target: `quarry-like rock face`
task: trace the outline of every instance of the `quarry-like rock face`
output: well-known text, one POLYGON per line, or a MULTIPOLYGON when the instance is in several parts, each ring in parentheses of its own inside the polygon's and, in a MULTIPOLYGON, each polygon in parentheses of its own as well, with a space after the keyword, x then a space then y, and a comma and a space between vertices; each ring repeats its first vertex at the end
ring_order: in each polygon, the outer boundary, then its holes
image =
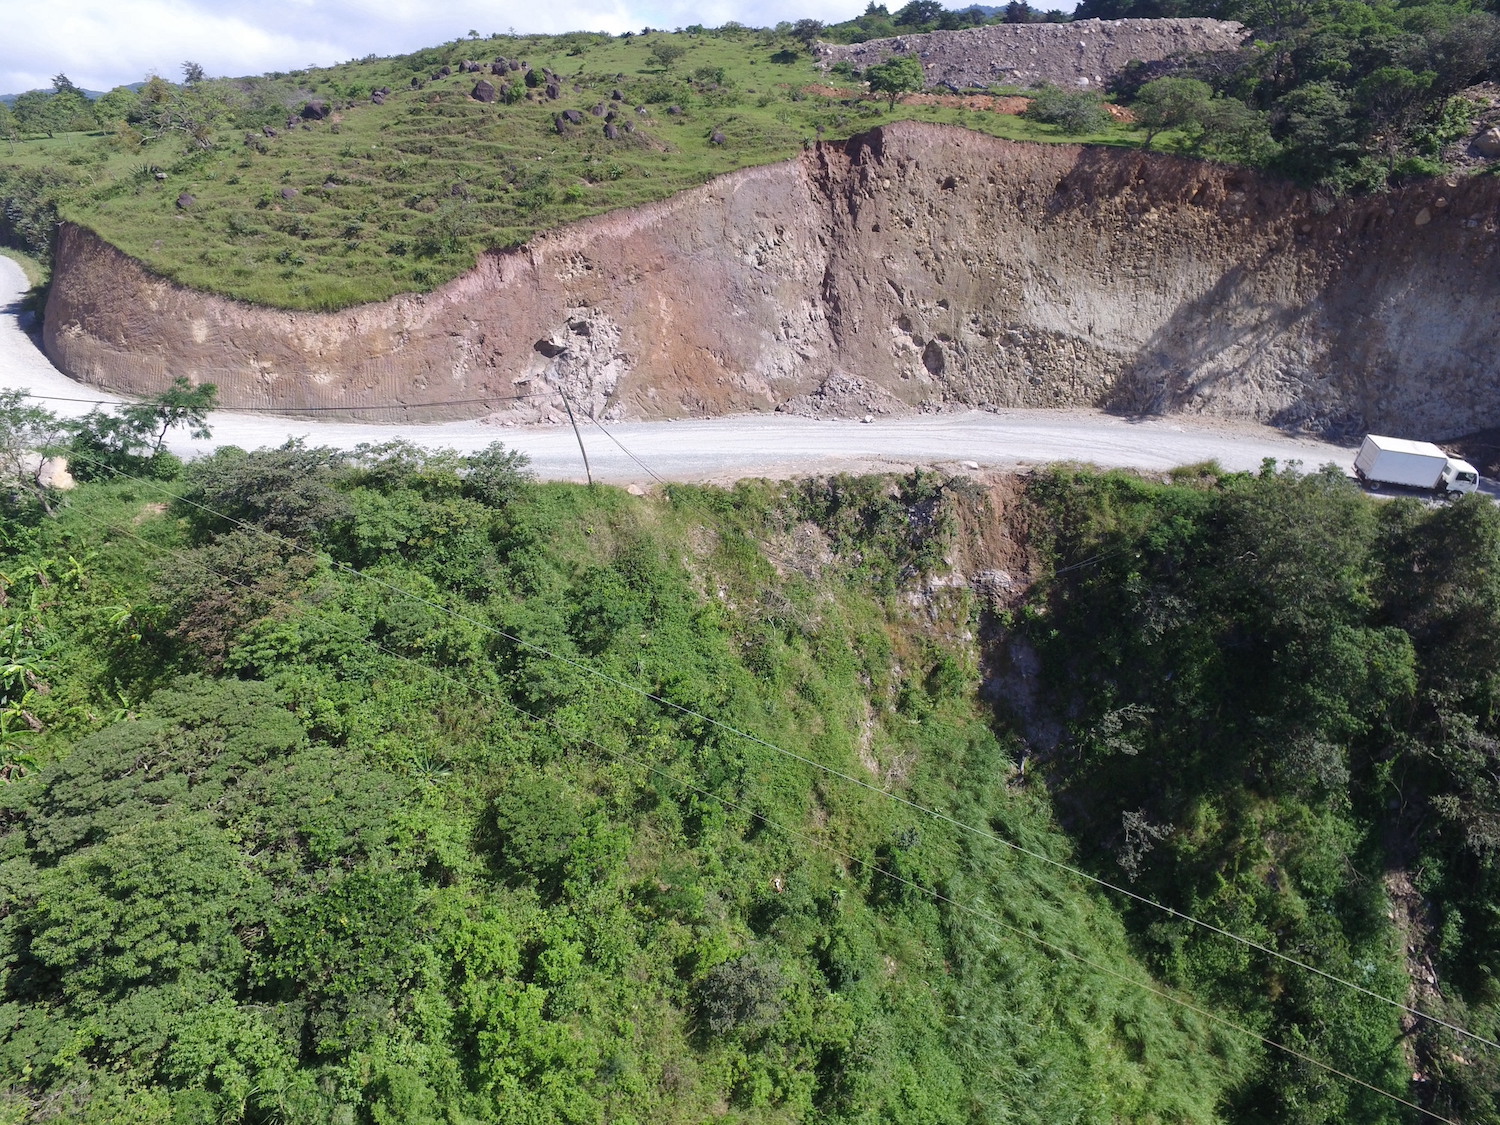
POLYGON ((513 422, 563 420, 561 390, 581 411, 603 417, 679 417, 777 409, 842 414, 971 406, 1104 406, 1131 412, 1183 411, 1298 424, 1337 436, 1373 429, 1435 440, 1500 424, 1498 184, 1492 178, 1438 181, 1390 195, 1335 203, 1243 170, 1121 149, 1014 143, 944 126, 900 122, 780 164, 739 171, 667 201, 562 228, 517 251, 487 253, 470 273, 433 292, 332 313, 279 312, 196 292, 154 277, 85 229, 62 229, 44 327, 47 353, 68 374, 116 391, 155 392, 177 375, 218 383, 225 405, 339 409, 404 402, 413 418, 499 416, 513 422))
POLYGON ((1101 89, 1131 61, 1153 62, 1184 55, 1238 50, 1249 33, 1241 23, 1205 18, 1170 18, 1164 19, 1083 20, 1064 24, 1001 24, 951 31, 938 31, 871 40, 856 45, 817 44, 818 60, 827 67, 844 60, 860 70, 896 55, 916 54, 922 59, 928 85, 947 83, 960 87, 1002 85, 1030 88, 1048 84, 1069 88, 1101 89))

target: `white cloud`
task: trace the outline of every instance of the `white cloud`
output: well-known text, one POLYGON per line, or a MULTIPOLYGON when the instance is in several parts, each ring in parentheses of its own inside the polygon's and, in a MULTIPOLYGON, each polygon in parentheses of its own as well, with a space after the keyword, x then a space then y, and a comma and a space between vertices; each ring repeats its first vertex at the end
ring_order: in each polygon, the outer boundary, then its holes
POLYGON ((863 0, 641 0, 579 0, 563 5, 457 0, 444 3, 416 0, 149 0, 0 0, 0 93, 48 86, 59 71, 81 86, 100 90, 138 80, 152 72, 175 78, 184 59, 193 59, 214 75, 238 75, 329 64, 370 54, 397 54, 459 38, 472 29, 483 35, 510 30, 547 33, 579 29, 619 32, 648 25, 672 28, 694 23, 714 26, 732 19, 757 26, 801 18, 843 20, 863 10, 863 0))

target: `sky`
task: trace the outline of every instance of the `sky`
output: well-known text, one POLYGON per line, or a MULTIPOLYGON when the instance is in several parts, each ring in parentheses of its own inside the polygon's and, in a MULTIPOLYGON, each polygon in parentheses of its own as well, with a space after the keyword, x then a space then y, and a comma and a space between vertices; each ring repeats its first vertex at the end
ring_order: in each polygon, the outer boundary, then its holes
POLYGON ((103 91, 155 73, 176 80, 186 59, 198 62, 212 76, 235 76, 337 63, 369 54, 396 55, 463 37, 472 29, 481 33, 547 33, 577 30, 620 32, 650 26, 671 29, 691 24, 714 26, 733 20, 758 27, 801 18, 841 21, 862 13, 866 0, 572 0, 540 4, 521 0, 149 0, 0 0, 0 94, 50 87, 53 75, 64 73, 79 87, 103 91))

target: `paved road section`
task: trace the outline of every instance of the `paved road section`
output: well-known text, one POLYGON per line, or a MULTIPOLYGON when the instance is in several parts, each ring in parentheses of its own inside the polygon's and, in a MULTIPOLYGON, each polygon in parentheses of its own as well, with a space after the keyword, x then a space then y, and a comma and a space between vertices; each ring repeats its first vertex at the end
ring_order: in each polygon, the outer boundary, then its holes
MULTIPOLYGON (((1290 436, 1268 427, 1178 416, 1137 420, 1088 411, 1017 410, 999 413, 965 412, 883 419, 867 423, 757 414, 696 421, 611 423, 608 433, 582 419, 583 439, 595 480, 650 485, 654 479, 727 483, 744 477, 785 477, 839 471, 892 471, 919 466, 1009 468, 1059 461, 1079 461, 1101 466, 1157 470, 1211 460, 1238 471, 1258 468, 1265 458, 1301 461, 1309 470, 1331 461, 1350 471, 1355 450, 1290 436)), ((222 412, 211 417, 212 441, 199 443, 182 436, 168 444, 187 457, 224 444, 252 448, 277 445, 294 435, 312 444, 343 448, 401 438, 427 446, 473 451, 498 440, 529 455, 535 472, 544 479, 584 480, 584 470, 577 439, 570 427, 504 427, 477 421, 424 425, 337 423, 222 412)), ((97 402, 121 402, 121 398, 72 381, 53 367, 20 322, 19 298, 27 286, 19 265, 0 256, 0 388, 24 389, 62 415, 84 414, 97 402)))

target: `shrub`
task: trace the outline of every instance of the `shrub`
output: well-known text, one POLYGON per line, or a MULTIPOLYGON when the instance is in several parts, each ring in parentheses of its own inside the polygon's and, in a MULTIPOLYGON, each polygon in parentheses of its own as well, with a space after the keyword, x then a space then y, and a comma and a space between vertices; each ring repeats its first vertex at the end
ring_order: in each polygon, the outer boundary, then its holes
POLYGON ((782 1010, 781 995, 788 983, 780 966, 751 952, 717 966, 709 972, 701 987, 700 1016, 704 1028, 713 1035, 725 1035, 737 1032, 753 1032, 765 1029, 778 1018, 782 1010))
POLYGON ((1026 119, 1056 126, 1065 135, 1078 135, 1097 132, 1107 127, 1111 119, 1099 96, 1087 91, 1067 91, 1051 86, 1044 86, 1033 95, 1031 103, 1022 114, 1026 119))

